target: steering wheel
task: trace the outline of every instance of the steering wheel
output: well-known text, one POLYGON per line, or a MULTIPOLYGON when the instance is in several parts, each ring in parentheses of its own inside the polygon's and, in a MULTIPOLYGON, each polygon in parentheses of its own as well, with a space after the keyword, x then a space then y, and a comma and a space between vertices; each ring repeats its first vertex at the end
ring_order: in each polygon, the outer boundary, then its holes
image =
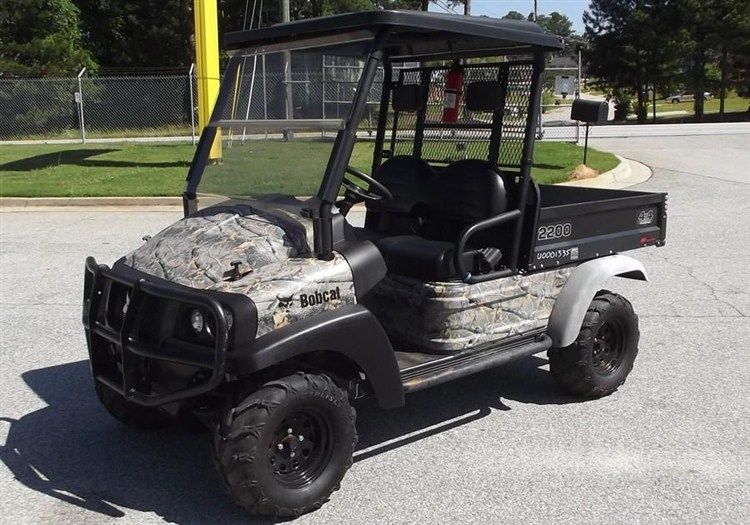
POLYGON ((384 199, 392 199, 393 195, 383 184, 361 171, 350 166, 348 166, 345 171, 348 174, 368 184, 369 188, 367 190, 356 184, 350 180, 345 176, 342 183, 348 193, 352 194, 360 198, 356 201, 363 200, 377 201, 384 199))

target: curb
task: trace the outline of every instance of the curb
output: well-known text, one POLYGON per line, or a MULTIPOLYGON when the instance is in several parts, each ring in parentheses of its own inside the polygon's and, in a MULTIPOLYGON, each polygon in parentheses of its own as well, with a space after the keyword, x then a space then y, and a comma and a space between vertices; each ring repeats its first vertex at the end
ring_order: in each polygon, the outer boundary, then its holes
POLYGON ((0 208, 56 207, 138 207, 154 206, 169 207, 182 207, 182 197, 164 196, 166 197, 48 197, 36 198, 14 197, 0 197, 0 208))
POLYGON ((616 155, 620 162, 616 167, 596 177, 591 178, 560 183, 557 185, 599 188, 608 189, 623 189, 638 184, 642 183, 650 179, 653 173, 649 167, 642 163, 616 155))
MULTIPOLYGON (((0 197, 0 208, 5 209, 74 207, 79 208, 110 207, 118 208, 123 207, 173 207, 182 208, 182 197, 174 196, 157 197, 48 197, 36 198, 14 197, 0 197)), ((618 156, 620 164, 611 170, 593 178, 559 183, 559 185, 613 189, 622 189, 644 182, 652 176, 652 172, 648 166, 633 160, 618 156)))

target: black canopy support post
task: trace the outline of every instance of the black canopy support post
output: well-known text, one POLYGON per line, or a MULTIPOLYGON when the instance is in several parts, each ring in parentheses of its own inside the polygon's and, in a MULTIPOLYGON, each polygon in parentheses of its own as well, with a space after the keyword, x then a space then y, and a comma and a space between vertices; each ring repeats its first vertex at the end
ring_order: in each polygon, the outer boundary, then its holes
MULTIPOLYGON (((197 195, 198 187, 204 171, 209 161, 210 151, 217 133, 217 128, 215 124, 222 116, 231 91, 222 87, 219 92, 208 126, 201 130, 200 136, 189 171, 186 177, 186 182, 183 194, 183 211, 185 217, 197 211, 197 195)), ((234 86, 239 67, 239 54, 230 60, 221 86, 234 86)))
POLYGON ((415 132, 413 146, 413 156, 421 159, 427 109, 427 103, 432 73, 432 68, 423 68, 420 73, 420 84, 422 91, 422 99, 424 103, 420 109, 416 113, 415 132))
POLYGON ((589 139, 589 129, 590 123, 586 121, 585 128, 585 138, 584 149, 583 160, 583 164, 586 165, 587 159, 588 137, 589 139))
POLYGON ((532 77, 531 82, 531 93, 525 129, 520 176, 517 208, 521 213, 515 223, 515 228, 509 267, 514 271, 518 269, 518 265, 520 246, 523 229, 523 224, 529 189, 531 182, 531 171, 532 167, 535 137, 534 137, 536 125, 540 114, 541 100, 545 62, 544 50, 538 47, 534 52, 532 77))
POLYGON ((380 103, 373 161, 372 170, 373 175, 382 162, 385 137, 386 132, 392 84, 392 67, 391 62, 386 59, 383 67, 384 73, 380 103))
POLYGON ((389 33, 385 31, 381 31, 372 43, 368 57, 358 84, 355 98, 352 104, 345 128, 338 133, 322 182, 317 195, 319 206, 313 217, 316 255, 319 259, 330 260, 333 256, 331 209, 337 198, 339 189, 356 141, 358 127, 366 108, 370 90, 379 67, 383 60, 383 49, 389 33))
POLYGON ((501 87, 500 98, 497 109, 493 112, 492 127, 489 148, 489 162, 496 166, 499 161, 500 155, 499 151, 502 143, 503 120, 507 95, 507 90, 509 78, 509 67, 502 65, 499 67, 498 80, 501 87))
MULTIPOLYGON (((395 157, 397 137, 399 116, 399 110, 398 112, 394 106, 393 113, 393 117, 390 140, 390 147, 391 155, 395 157)), ((403 85, 403 77, 404 69, 399 70, 399 75, 397 85, 403 85)))

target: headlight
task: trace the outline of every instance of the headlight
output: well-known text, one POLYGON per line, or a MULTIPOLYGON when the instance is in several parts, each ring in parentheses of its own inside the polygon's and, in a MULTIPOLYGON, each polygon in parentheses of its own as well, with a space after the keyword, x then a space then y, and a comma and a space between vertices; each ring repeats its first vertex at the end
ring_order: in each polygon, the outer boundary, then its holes
POLYGON ((203 330, 205 324, 203 314, 197 309, 191 309, 189 317, 190 325, 193 330, 195 334, 200 334, 203 330))

